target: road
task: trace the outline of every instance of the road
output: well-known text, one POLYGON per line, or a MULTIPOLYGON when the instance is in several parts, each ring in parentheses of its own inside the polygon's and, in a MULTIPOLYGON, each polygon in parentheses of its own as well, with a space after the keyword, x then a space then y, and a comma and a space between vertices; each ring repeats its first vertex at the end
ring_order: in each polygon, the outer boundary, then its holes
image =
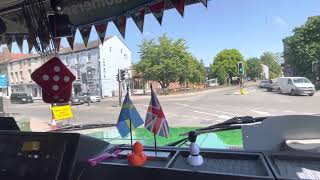
MULTIPOLYGON (((316 115, 320 114, 320 93, 316 93, 313 97, 305 96, 292 96, 280 94, 275 92, 271 93, 264 90, 253 87, 245 89, 249 93, 245 95, 240 95, 239 90, 235 87, 228 88, 209 90, 193 93, 177 95, 161 96, 158 97, 169 123, 173 127, 203 127, 221 122, 236 116, 250 116, 259 117, 264 116, 295 115, 299 114, 308 115, 316 115)), ((87 105, 71 106, 75 117, 71 122, 76 124, 89 123, 116 123, 121 108, 116 106, 118 101, 117 98, 108 98, 99 103, 91 104, 89 108, 87 105)), ((49 128, 48 124, 51 119, 51 113, 48 105, 41 102, 36 102, 32 104, 12 104, 5 101, 5 111, 8 113, 16 113, 15 116, 18 121, 31 121, 31 130, 38 131, 46 130, 49 128)), ((143 120, 146 114, 150 98, 147 96, 133 96, 132 100, 143 120)))

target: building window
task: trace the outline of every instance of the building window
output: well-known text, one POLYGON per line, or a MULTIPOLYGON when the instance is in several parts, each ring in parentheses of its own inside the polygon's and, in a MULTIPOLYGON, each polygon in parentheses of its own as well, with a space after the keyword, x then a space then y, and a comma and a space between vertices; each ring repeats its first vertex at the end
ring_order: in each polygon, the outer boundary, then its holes
POLYGON ((123 49, 121 49, 121 55, 123 53, 123 49))
POLYGON ((20 73, 21 82, 24 80, 23 73, 21 70, 20 73))
POLYGON ((19 77, 18 72, 15 72, 16 79, 15 82, 19 82, 19 77))
POLYGON ((109 47, 109 51, 111 52, 112 51, 112 47, 109 47))
POLYGON ((11 73, 11 82, 14 83, 15 83, 14 75, 12 71, 11 73))
POLYGON ((127 60, 128 58, 127 54, 124 54, 124 60, 127 60))
POLYGON ((10 63, 10 69, 13 70, 13 63, 10 63))
POLYGON ((31 67, 31 59, 29 59, 28 62, 28 66, 31 67))
POLYGON ((87 62, 91 62, 91 54, 92 53, 88 52, 88 57, 87 62))
POLYGON ((70 61, 69 56, 66 56, 65 64, 68 65, 70 64, 70 61))
POLYGON ((29 81, 32 81, 31 77, 32 71, 30 68, 28 71, 28 75, 29 81))
POLYGON ((22 69, 22 61, 19 62, 20 69, 22 69))
POLYGON ((76 56, 76 63, 79 64, 80 64, 80 55, 78 53, 76 56))

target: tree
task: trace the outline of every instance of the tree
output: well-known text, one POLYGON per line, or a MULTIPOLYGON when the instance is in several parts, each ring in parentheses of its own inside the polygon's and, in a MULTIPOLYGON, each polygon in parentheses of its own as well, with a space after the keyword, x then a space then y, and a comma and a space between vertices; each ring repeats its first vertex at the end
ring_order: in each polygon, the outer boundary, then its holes
POLYGON ((270 52, 266 52, 259 58, 261 59, 261 63, 269 67, 269 71, 270 79, 272 79, 276 78, 280 76, 282 72, 281 66, 277 63, 277 56, 274 54, 270 52))
POLYGON ((151 40, 144 40, 140 46, 140 56, 141 60, 136 64, 134 65, 134 69, 140 74, 145 81, 158 81, 162 88, 168 88, 170 84, 177 81, 181 84, 187 83, 198 83, 202 82, 203 75, 202 71, 203 71, 198 60, 191 55, 187 50, 186 41, 183 39, 172 40, 164 34, 157 39, 157 41, 153 39, 151 40))
POLYGON ((306 23, 300 27, 293 29, 293 35, 284 39, 283 41, 284 45, 284 53, 285 64, 291 65, 294 69, 295 75, 299 76, 303 76, 307 77, 311 79, 316 79, 315 73, 312 73, 312 63, 320 60, 320 16, 312 16, 314 17, 309 17, 306 23))
POLYGON ((246 62, 246 72, 248 76, 248 77, 253 78, 261 78, 261 75, 263 71, 260 59, 255 57, 253 58, 249 58, 246 62))
POLYGON ((239 61, 244 61, 244 59, 241 53, 236 49, 226 49, 218 53, 214 59, 213 63, 211 66, 212 77, 217 77, 222 75, 225 74, 225 77, 220 79, 220 81, 225 83, 227 81, 223 81, 223 79, 230 78, 237 76, 238 76, 238 72, 237 65, 239 61), (223 68, 222 69, 222 70, 219 69, 223 68))

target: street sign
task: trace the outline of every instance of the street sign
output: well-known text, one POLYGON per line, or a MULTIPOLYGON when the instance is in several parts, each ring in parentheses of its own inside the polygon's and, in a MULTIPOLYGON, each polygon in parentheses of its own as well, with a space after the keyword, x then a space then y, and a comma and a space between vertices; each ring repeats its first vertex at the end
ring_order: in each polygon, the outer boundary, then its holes
POLYGON ((7 88, 8 87, 8 83, 7 76, 5 75, 0 74, 0 88, 7 88))
POLYGON ((56 121, 66 120, 69 119, 73 118, 73 114, 71 108, 71 106, 70 105, 66 105, 64 106, 55 106, 51 108, 52 111, 54 115, 56 121))

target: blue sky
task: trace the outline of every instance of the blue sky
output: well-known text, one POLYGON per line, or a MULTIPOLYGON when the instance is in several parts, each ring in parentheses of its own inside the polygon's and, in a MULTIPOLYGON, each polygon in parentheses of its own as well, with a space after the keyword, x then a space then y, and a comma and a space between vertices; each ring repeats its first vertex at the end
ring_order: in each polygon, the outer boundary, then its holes
MULTIPOLYGON (((173 39, 180 38, 186 39, 189 51, 199 58, 203 59, 207 66, 211 63, 214 56, 220 51, 226 48, 235 48, 239 49, 245 58, 260 56, 264 51, 281 52, 283 48, 282 41, 283 38, 292 34, 292 29, 303 24, 309 16, 320 15, 320 0, 211 0, 207 9, 200 3, 195 5, 187 6, 185 10, 185 15, 182 19, 180 15, 174 8, 165 12, 162 26, 160 26, 154 17, 150 14, 146 16, 145 21, 144 33, 142 35, 132 20, 128 18, 126 33, 126 37, 125 41, 133 53, 133 62, 139 61, 139 50, 138 45, 145 39, 155 38, 165 33, 173 39)), ((107 33, 107 35, 120 35, 113 23, 109 23, 107 33)), ((91 34, 90 40, 98 39, 94 29, 91 34)), ((76 42, 83 42, 77 31, 76 42)), ((17 44, 13 44, 13 51, 18 52, 17 44)), ((63 45, 68 46, 65 40, 63 40, 63 45)), ((25 50, 28 48, 24 42, 25 50)))

